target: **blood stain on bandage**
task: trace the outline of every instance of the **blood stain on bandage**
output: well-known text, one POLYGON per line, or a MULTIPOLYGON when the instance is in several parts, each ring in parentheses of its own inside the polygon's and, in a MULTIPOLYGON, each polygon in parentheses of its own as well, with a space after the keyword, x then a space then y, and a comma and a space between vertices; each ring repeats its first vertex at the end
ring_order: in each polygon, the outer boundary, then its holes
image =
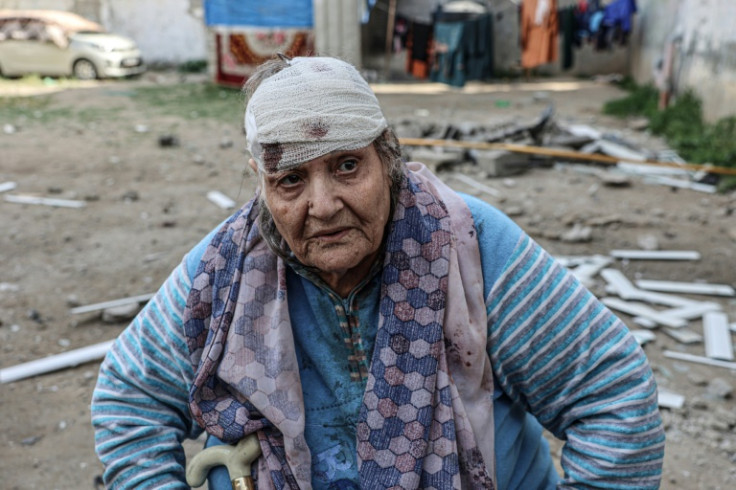
POLYGON ((270 173, 276 172, 278 170, 278 166, 281 160, 283 153, 283 149, 281 143, 270 143, 263 145, 263 158, 265 170, 270 173))

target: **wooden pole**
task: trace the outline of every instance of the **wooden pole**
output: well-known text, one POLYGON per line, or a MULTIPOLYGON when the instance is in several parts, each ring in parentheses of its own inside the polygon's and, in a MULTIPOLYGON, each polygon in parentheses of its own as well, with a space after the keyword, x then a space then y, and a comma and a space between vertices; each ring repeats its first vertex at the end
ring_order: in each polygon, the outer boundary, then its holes
POLYGON ((403 145, 410 146, 426 146, 449 147, 484 150, 501 150, 518 153, 532 154, 579 160, 592 161, 607 164, 616 164, 620 162, 627 162, 647 165, 668 167, 696 171, 704 171, 710 173, 728 175, 736 175, 736 168, 731 168, 701 164, 669 162, 646 160, 647 161, 630 160, 599 154, 591 154, 570 150, 504 143, 496 143, 450 140, 413 138, 400 138, 399 142, 403 145))

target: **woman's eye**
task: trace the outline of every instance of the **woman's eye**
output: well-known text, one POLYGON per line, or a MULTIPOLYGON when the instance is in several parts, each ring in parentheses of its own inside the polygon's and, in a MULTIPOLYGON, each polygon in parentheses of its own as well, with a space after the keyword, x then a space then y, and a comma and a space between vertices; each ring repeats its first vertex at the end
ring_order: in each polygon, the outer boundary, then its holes
POLYGON ((337 169, 341 172, 345 172, 347 173, 352 172, 356 169, 358 165, 358 161, 354 159, 351 159, 341 162, 337 169))
POLYGON ((298 175, 294 174, 290 174, 283 177, 279 180, 279 184, 283 186, 288 186, 286 187, 297 185, 301 180, 301 179, 298 175))

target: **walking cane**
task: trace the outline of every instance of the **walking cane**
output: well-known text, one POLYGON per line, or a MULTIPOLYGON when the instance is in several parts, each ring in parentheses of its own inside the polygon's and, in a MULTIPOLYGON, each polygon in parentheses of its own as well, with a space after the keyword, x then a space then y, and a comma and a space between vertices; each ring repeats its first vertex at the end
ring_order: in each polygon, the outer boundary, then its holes
POLYGON ((230 476, 233 490, 256 490, 251 474, 251 463, 257 459, 261 453, 260 447, 257 435, 253 433, 240 440, 236 445, 220 445, 207 448, 193 457, 187 468, 186 475, 187 482, 190 486, 197 487, 203 485, 211 468, 222 465, 226 467, 230 476))

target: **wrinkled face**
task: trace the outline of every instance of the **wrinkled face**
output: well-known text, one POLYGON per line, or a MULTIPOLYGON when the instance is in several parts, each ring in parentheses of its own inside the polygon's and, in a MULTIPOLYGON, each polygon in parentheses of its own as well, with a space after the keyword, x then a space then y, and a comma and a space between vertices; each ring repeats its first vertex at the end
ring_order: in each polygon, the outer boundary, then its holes
POLYGON ((320 277, 339 294, 345 296, 365 277, 379 252, 390 213, 390 179, 373 145, 356 150, 333 152, 286 171, 265 174, 263 180, 264 199, 278 230, 300 262, 318 269, 320 277))

